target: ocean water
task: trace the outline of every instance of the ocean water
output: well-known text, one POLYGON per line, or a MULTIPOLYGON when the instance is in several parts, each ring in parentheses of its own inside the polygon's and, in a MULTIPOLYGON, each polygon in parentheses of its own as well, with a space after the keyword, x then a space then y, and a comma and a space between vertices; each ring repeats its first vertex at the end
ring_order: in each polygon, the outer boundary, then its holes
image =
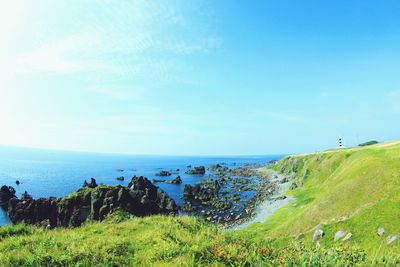
MULTIPOLYGON (((182 202, 182 197, 185 184, 195 184, 208 176, 188 175, 184 174, 188 165, 197 166, 202 165, 207 166, 211 164, 224 163, 231 167, 247 164, 259 163, 263 164, 274 159, 280 159, 284 155, 246 156, 229 156, 219 157, 213 156, 209 157, 201 156, 149 156, 106 154, 54 151, 0 146, 0 185, 10 185, 16 189, 18 198, 25 190, 35 198, 44 197, 63 197, 75 191, 81 187, 85 179, 89 181, 92 176, 96 179, 98 184, 114 185, 119 184, 126 186, 134 175, 140 176, 142 175, 150 179, 173 179, 179 174, 174 174, 169 177, 158 177, 154 175, 161 170, 178 170, 184 184, 178 185, 160 183, 156 184, 170 195, 180 206, 182 202), (117 181, 116 177, 124 176, 126 181, 117 181), (16 180, 21 181, 20 185, 16 185, 16 180)), ((10 223, 7 217, 0 207, 0 226, 10 223)))

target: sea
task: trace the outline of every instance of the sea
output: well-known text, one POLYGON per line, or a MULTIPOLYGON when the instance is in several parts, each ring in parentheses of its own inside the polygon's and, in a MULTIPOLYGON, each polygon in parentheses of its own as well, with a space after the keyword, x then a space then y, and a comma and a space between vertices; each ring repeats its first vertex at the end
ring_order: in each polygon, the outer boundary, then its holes
MULTIPOLYGON (((161 156, 114 154, 92 153, 62 151, 0 146, 0 185, 14 186, 18 198, 26 191, 35 198, 46 197, 64 197, 80 188, 85 180, 89 181, 91 177, 95 178, 98 184, 114 185, 119 184, 127 186, 133 176, 144 176, 150 179, 174 179, 179 174, 184 182, 180 185, 160 183, 155 184, 165 191, 181 206, 183 201, 182 197, 185 184, 195 184, 208 176, 190 175, 184 174, 189 166, 208 166, 212 164, 222 163, 229 167, 236 167, 248 164, 265 164, 272 160, 280 160, 284 155, 229 156, 161 156), (154 174, 162 170, 175 171, 171 177, 158 177, 154 174), (119 181, 115 178, 124 176, 125 181, 119 181), (16 180, 20 181, 20 185, 16 185, 16 180)), ((0 207, 0 226, 11 224, 5 212, 0 207)))

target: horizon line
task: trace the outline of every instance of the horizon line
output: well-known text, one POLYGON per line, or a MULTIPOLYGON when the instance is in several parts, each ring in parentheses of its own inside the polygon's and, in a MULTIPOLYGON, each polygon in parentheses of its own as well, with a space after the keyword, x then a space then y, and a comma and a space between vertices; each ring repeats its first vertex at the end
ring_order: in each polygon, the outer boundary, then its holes
POLYGON ((61 148, 48 148, 29 146, 14 145, 8 144, 4 144, 0 143, 0 148, 5 147, 19 149, 36 150, 40 150, 50 152, 78 153, 83 154, 101 154, 105 155, 128 156, 145 156, 150 157, 154 156, 165 157, 252 157, 275 156, 282 156, 293 155, 297 153, 284 153, 262 154, 216 154, 212 155, 208 154, 153 154, 137 154, 129 152, 106 152, 78 150, 65 149, 61 148))

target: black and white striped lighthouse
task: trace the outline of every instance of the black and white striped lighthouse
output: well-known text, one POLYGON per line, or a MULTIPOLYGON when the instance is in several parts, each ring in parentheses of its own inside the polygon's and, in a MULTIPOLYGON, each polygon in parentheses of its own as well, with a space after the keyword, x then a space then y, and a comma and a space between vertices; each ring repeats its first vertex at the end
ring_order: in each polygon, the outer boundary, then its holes
POLYGON ((343 148, 343 144, 342 139, 343 138, 339 137, 339 148, 343 148))

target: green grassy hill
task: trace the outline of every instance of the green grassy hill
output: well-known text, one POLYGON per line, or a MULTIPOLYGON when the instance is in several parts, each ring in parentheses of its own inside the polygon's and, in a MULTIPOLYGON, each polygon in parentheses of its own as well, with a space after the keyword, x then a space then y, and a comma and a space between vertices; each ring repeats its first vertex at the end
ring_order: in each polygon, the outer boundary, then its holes
POLYGON ((287 157, 276 164, 275 169, 293 176, 298 187, 287 193, 294 196, 295 200, 287 206, 281 209, 266 223, 253 225, 247 229, 238 231, 223 231, 199 219, 191 217, 170 217, 158 216, 131 219, 128 215, 121 212, 111 215, 104 223, 89 223, 79 228, 50 230, 21 225, 0 228, 0 266, 348 266, 352 265, 365 266, 395 266, 400 263, 400 240, 387 246, 386 239, 389 235, 400 233, 400 141, 363 147, 331 151, 320 153, 287 157), (326 234, 321 241, 321 247, 317 248, 311 241, 315 228, 319 223, 326 234), (352 233, 352 237, 346 242, 333 242, 333 237, 336 232, 342 229, 352 233), (385 234, 382 238, 376 234, 378 227, 385 227, 385 234), (293 237, 304 232, 304 238, 294 242, 293 237))
POLYGON ((386 243, 386 239, 389 235, 400 234, 400 142, 391 142, 366 147, 337 150, 305 155, 291 156, 284 159, 275 166, 276 170, 294 176, 298 188, 289 192, 296 200, 276 213, 266 224, 253 226, 249 230, 266 232, 270 237, 287 238, 304 232, 306 240, 311 240, 316 226, 320 223, 326 234, 321 243, 325 247, 333 245, 333 238, 336 232, 340 230, 351 232, 353 236, 345 243, 358 246, 370 253, 400 253, 399 240, 389 246, 386 243), (384 227, 385 234, 382 238, 376 234, 379 227, 384 227))

